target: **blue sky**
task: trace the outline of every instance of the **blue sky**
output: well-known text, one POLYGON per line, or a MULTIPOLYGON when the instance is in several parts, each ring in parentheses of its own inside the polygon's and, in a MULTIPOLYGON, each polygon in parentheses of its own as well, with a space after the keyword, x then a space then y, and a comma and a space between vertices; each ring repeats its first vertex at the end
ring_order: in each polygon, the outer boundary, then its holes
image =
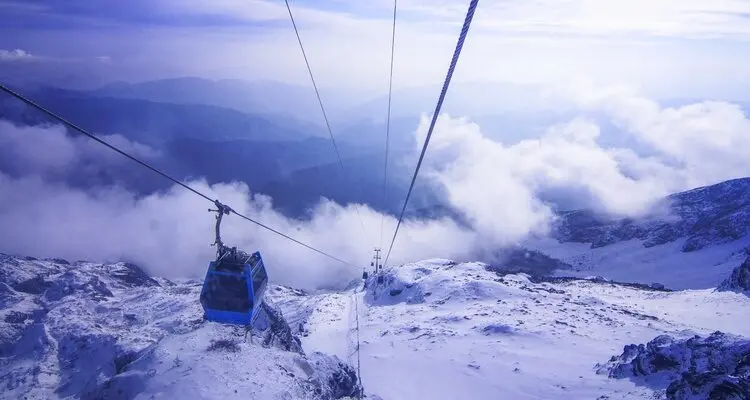
MULTIPOLYGON (((750 63, 750 0, 718 0, 711 2, 692 0, 583 0, 485 1, 481 1, 455 80, 460 81, 504 81, 551 84, 585 76, 606 83, 625 83, 665 94, 679 89, 687 96, 735 98, 743 94, 736 88, 750 82, 750 72, 744 67, 750 63)), ((17 71, 90 76, 93 81, 142 80, 188 75, 215 78, 270 79, 303 84, 307 78, 283 0, 134 0, 125 2, 88 0, 62 1, 0 0, 0 72, 17 71)), ((323 86, 353 87, 364 90, 381 90, 387 77, 392 1, 291 0, 292 6, 314 69, 323 86)), ((444 75, 468 2, 451 0, 400 0, 394 85, 400 87, 438 83, 444 75)))

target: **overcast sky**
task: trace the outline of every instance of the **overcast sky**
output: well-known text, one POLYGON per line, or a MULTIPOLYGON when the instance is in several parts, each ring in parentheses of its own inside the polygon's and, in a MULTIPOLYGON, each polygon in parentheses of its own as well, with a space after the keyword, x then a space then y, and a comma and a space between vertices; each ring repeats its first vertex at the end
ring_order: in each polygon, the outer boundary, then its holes
MULTIPOLYGON (((674 97, 741 99, 748 96, 741 89, 750 82, 750 50, 750 0, 580 0, 554 1, 482 0, 455 76, 456 81, 498 81, 556 83, 575 77, 588 77, 602 84, 622 83, 640 87, 644 92, 661 98, 674 97)), ((0 68, 9 68, 9 64, 30 63, 107 80, 139 80, 190 75, 212 78, 270 79, 307 85, 306 71, 283 0, 134 0, 125 2, 86 0, 71 2, 15 0, 0 0, 0 68)), ((332 0, 322 1, 294 0, 290 1, 314 71, 322 86, 341 86, 382 92, 387 88, 392 2, 383 0, 354 1, 332 0)), ((399 87, 439 83, 445 73, 468 3, 464 0, 400 0, 398 13, 394 86, 399 87)))

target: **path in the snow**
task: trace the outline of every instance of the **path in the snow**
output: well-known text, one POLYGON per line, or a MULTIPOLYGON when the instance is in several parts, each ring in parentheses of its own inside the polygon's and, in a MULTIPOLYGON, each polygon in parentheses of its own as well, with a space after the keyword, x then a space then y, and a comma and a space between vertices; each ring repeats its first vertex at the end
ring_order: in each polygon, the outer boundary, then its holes
POLYGON ((318 295, 311 313, 307 321, 307 325, 310 335, 301 338, 304 350, 317 351, 337 356, 342 360, 348 360, 351 352, 351 326, 353 308, 351 293, 347 292, 318 295))

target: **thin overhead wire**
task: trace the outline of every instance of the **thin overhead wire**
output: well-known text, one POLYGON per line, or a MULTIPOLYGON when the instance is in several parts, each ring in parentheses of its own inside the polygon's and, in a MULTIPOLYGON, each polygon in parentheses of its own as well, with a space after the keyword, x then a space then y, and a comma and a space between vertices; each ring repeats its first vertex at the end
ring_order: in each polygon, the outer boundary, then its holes
POLYGON ((87 136, 93 140, 101 144, 143 166, 191 192, 213 203, 214 200, 183 183, 175 179, 158 169, 138 159, 108 143, 98 137, 38 104, 0 83, 0 90, 1 90, 31 106, 41 111, 51 117, 61 122, 67 126, 87 136))
POLYGON ((441 108, 444 100, 457 63, 475 11, 479 0, 471 0, 459 38, 440 94, 422 150, 416 167, 399 217, 398 222, 391 241, 385 260, 386 265, 390 255, 394 244, 412 191, 427 149, 441 108))
MULTIPOLYGON (((344 175, 344 179, 348 182, 349 178, 333 134, 325 108, 322 101, 320 93, 318 88, 307 56, 290 6, 288 0, 285 0, 286 7, 295 32, 296 37, 304 59, 313 87, 315 91, 320 108, 333 146, 340 166, 344 175)), ((359 219, 365 238, 367 238, 366 229, 359 210, 359 206, 355 204, 355 210, 359 219)))
MULTIPOLYGON (((214 204, 218 202, 203 193, 176 179, 145 162, 123 151, 101 139, 95 135, 31 100, 17 92, 0 83, 0 89, 6 93, 39 110, 62 123, 72 129, 87 136, 97 142, 150 170, 170 181, 214 204)), ((306 244, 266 225, 253 219, 235 211, 230 207, 231 212, 246 220, 315 252, 341 263, 351 266, 355 265, 306 244)))
MULTIPOLYGON (((382 202, 383 207, 386 207, 387 201, 387 172, 389 148, 390 124, 391 116, 392 94, 393 73, 394 63, 395 41, 395 34, 397 14, 397 0, 394 0, 391 49, 390 62, 389 89, 386 128, 385 155, 383 179, 382 202)), ((382 247, 385 213, 381 214, 380 239, 380 243, 379 247, 382 247)))

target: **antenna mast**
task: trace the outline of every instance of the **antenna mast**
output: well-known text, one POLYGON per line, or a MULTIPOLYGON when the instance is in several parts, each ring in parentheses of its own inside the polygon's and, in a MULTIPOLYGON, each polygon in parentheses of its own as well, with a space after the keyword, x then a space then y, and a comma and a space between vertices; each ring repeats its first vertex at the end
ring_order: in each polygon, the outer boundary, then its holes
POLYGON ((382 257, 380 255, 381 249, 379 248, 375 248, 374 262, 370 265, 374 267, 375 274, 379 273, 382 269, 382 264, 380 264, 380 261, 382 257))

